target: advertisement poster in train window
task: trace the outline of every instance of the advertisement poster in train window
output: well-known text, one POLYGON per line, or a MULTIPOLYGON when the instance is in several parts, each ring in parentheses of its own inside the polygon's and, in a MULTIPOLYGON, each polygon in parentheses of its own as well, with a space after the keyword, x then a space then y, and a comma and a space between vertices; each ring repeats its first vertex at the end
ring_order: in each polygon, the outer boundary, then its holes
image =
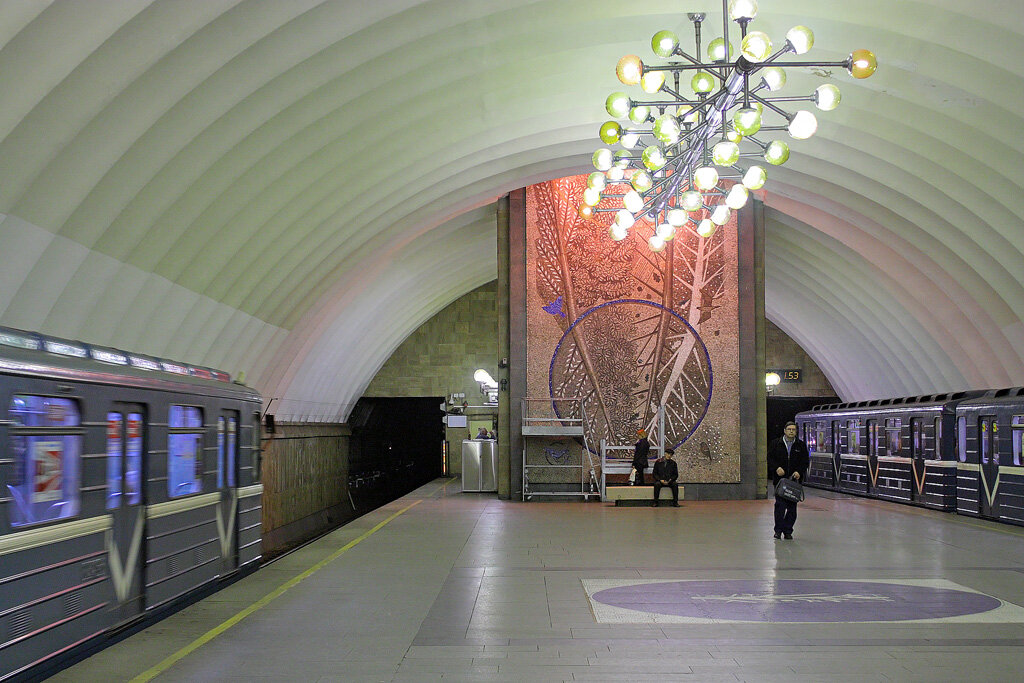
POLYGON ((63 483, 63 441, 35 440, 33 457, 34 463, 34 480, 32 498, 32 503, 58 501, 62 499, 63 483))

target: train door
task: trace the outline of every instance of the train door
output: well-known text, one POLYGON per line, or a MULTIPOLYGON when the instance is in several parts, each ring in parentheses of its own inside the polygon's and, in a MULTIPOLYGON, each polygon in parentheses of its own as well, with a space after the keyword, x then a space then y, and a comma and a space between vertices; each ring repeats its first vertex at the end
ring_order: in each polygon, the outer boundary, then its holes
POLYGON ((878 456, 878 426, 876 418, 867 420, 868 458, 868 471, 869 477, 867 491, 874 494, 877 483, 879 469, 878 456))
POLYGON ((107 490, 106 507, 112 518, 112 529, 107 541, 108 565, 116 599, 115 613, 119 622, 130 619, 144 610, 143 585, 145 514, 143 490, 143 456, 145 452, 145 417, 143 407, 132 404, 115 404, 107 414, 107 490))
POLYGON ((923 500, 926 469, 923 421, 921 418, 912 418, 910 422, 911 438, 911 466, 913 482, 911 488, 911 501, 918 502, 923 500))
POLYGON ((238 447, 239 413, 235 411, 223 411, 218 418, 217 429, 217 446, 218 454, 217 477, 217 487, 220 494, 220 500, 217 511, 217 524, 221 554, 221 574, 227 574, 238 568, 238 545, 237 540, 238 498, 237 494, 238 478, 238 447))
POLYGON ((979 433, 980 477, 981 481, 980 494, 980 512, 982 516, 994 518, 998 518, 999 459, 998 428, 996 416, 980 416, 979 421, 979 433))
POLYGON ((830 446, 830 450, 833 460, 833 467, 836 477, 837 488, 841 481, 842 463, 840 443, 840 431, 839 427, 840 423, 837 421, 832 421, 831 426, 829 442, 830 446))

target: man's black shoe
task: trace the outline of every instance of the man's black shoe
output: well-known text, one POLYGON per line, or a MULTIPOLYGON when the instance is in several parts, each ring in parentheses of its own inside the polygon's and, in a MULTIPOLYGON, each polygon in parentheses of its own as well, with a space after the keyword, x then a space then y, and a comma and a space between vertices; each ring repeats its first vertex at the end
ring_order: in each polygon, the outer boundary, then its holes
POLYGON ((781 533, 777 532, 776 531, 773 535, 773 538, 776 539, 780 539, 781 537, 781 533))
POLYGON ((680 507, 679 503, 677 502, 673 502, 673 507, 680 507))
POLYGON ((793 535, 790 533, 787 533, 783 535, 786 540, 791 540, 793 539, 793 535))

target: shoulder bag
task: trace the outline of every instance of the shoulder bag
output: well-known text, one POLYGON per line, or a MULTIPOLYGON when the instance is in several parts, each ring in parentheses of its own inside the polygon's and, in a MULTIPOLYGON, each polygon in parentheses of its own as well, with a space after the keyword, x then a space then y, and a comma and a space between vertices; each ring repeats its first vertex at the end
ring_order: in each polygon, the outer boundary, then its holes
POLYGON ((789 478, 781 478, 776 486, 775 493, 776 497, 793 502, 802 502, 805 498, 803 486, 797 481, 789 478))

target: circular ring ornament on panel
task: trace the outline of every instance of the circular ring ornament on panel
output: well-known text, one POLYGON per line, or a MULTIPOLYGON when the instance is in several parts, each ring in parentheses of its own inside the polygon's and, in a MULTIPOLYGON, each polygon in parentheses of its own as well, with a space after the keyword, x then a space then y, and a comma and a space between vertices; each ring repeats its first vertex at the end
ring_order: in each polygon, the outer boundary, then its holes
MULTIPOLYGON (((587 421, 586 427, 589 448, 596 452, 603 437, 609 445, 626 446, 635 442, 637 428, 650 432, 657 423, 657 408, 665 404, 665 446, 675 448, 692 436, 708 412, 713 390, 713 370, 708 350, 694 327, 682 316, 662 304, 640 299, 620 299, 595 306, 582 313, 564 332, 553 353, 549 368, 549 394, 550 398, 583 398, 587 421)), ((561 418, 580 417, 558 402, 552 399, 555 415, 561 418)))

